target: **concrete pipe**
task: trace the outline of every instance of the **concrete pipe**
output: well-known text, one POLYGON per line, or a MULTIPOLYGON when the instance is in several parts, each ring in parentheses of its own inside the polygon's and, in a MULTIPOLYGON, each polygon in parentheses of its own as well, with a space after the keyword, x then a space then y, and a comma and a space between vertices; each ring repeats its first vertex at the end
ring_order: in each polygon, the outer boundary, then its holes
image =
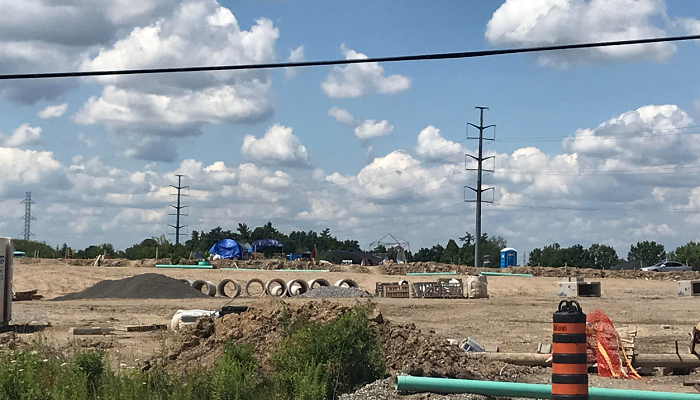
POLYGON ((308 282, 309 290, 312 290, 317 287, 327 286, 331 286, 328 280, 321 278, 317 278, 319 279, 312 279, 312 280, 308 282))
POLYGON ((353 280, 348 278, 349 279, 342 279, 337 281, 333 286, 340 287, 344 285, 347 287, 354 288, 358 288, 358 284, 353 280))
POLYGON ((266 283, 265 288, 265 292, 269 295, 277 296, 280 297, 284 297, 287 293, 287 289, 285 281, 279 278, 273 278, 266 283), (273 290, 276 283, 280 288, 281 286, 281 290, 277 291, 278 290, 273 290))
POLYGON ((265 283, 261 280, 257 278, 254 278, 246 282, 245 291, 246 295, 250 297, 261 297, 265 295, 266 294, 265 283), (258 296, 251 295, 250 288, 252 284, 259 284, 261 288, 261 292, 258 296))
POLYGON ((192 282, 191 286, 197 290, 202 291, 206 294, 212 297, 214 297, 215 296, 217 292, 217 288, 215 284, 209 281, 201 280, 196 280, 192 282), (202 290, 206 287, 206 291, 202 290))
POLYGON ((219 296, 224 297, 237 298, 241 293, 241 286, 236 280, 226 278, 219 283, 217 287, 218 292, 219 296), (226 286, 229 284, 233 284, 234 289, 230 294, 226 292, 226 286))
POLYGON ((407 285, 410 283, 406 280, 401 280, 397 282, 399 283, 397 284, 402 285, 407 285))
POLYGON ((309 284, 305 280, 299 279, 294 279, 287 282, 287 294, 292 297, 300 295, 305 293, 309 291, 309 284))

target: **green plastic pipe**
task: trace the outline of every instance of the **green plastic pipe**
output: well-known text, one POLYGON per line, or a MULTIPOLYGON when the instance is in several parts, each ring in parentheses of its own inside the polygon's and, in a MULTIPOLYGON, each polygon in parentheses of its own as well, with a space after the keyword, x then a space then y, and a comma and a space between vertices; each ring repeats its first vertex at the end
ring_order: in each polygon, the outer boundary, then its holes
MULTIPOLYGON (((551 399, 551 385, 470 380, 401 376, 397 376, 394 385, 396 390, 411 392, 428 392, 444 394, 453 394, 462 393, 479 394, 487 396, 496 396, 541 399, 551 399)), ((662 392, 618 389, 596 388, 589 388, 589 400, 626 400, 630 399, 641 400, 700 400, 700 394, 694 394, 671 392, 662 392)))
MULTIPOLYGON (((264 271, 277 272, 331 272, 328 270, 317 270, 297 269, 281 269, 277 270, 266 270, 264 271)), ((239 271, 262 271, 262 269, 257 269, 237 268, 220 268, 220 270, 239 271)))
POLYGON ((531 274, 523 274, 511 273, 491 272, 482 272, 479 274, 486 276, 509 276, 528 277, 533 277, 533 275, 531 274))
POLYGON ((174 265, 162 264, 158 264, 154 267, 159 268, 177 268, 198 269, 212 269, 214 268, 210 265, 205 266, 199 265, 174 265))
POLYGON ((453 272, 428 272, 410 273, 406 273, 406 276, 421 276, 440 275, 457 275, 457 272, 451 271, 453 272))

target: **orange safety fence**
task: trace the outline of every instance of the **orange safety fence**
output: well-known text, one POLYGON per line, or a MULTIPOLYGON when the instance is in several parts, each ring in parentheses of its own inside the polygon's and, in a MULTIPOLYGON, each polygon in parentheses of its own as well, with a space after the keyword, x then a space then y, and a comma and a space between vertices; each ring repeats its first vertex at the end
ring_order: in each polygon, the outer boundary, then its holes
POLYGON ((611 320, 602 310, 596 310, 587 314, 586 323, 588 364, 597 364, 598 371, 598 375, 602 377, 611 377, 625 379, 639 379, 641 378, 632 366, 611 320))

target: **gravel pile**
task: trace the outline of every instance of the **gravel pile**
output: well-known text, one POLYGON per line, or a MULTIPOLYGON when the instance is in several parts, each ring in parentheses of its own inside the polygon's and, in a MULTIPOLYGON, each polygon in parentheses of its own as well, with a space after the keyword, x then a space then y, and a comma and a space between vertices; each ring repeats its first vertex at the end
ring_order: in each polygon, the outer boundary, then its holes
POLYGON ((369 297, 370 295, 369 293, 363 290, 355 288, 329 286, 322 287, 318 287, 297 297, 308 298, 346 298, 369 297))
POLYGON ((68 300, 109 298, 134 299, 147 299, 164 298, 168 299, 209 297, 207 295, 195 289, 179 280, 159 274, 149 273, 134 276, 119 280, 104 280, 79 292, 58 297, 53 299, 57 301, 68 300))
POLYGON ((379 380, 364 386, 353 393, 340 395, 339 400, 491 400, 497 398, 471 394, 459 394, 443 395, 427 393, 422 393, 407 395, 401 395, 394 389, 393 382, 393 378, 386 378, 388 379, 379 380))

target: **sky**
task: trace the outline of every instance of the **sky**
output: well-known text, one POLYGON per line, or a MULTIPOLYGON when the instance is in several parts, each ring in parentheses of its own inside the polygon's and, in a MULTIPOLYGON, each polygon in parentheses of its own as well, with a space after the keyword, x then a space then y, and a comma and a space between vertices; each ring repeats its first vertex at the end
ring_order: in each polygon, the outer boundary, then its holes
MULTIPOLYGON (((483 232, 502 236, 522 254, 554 242, 564 245, 601 243, 613 246, 623 258, 632 243, 651 239, 671 249, 700 237, 700 84, 697 79, 700 42, 695 41, 465 59, 266 70, 0 81, 0 236, 22 237, 25 192, 32 192, 33 239, 78 248, 107 242, 123 249, 148 237, 172 234, 175 174, 184 174, 187 233, 220 227, 234 230, 240 222, 256 227, 269 221, 282 231, 328 229, 341 239, 357 239, 363 248, 389 233, 408 241, 413 252, 475 231, 473 195, 464 189, 477 179, 464 155, 475 154, 477 144, 466 124, 479 122, 478 106, 490 107, 483 118, 497 128, 486 132, 485 153, 496 159, 486 163, 485 186, 495 188, 484 195, 483 232)), ((700 9, 687 0, 515 0, 482 2, 261 0, 118 0, 96 4, 85 0, 0 0, 0 74, 245 64, 408 55, 700 34, 700 9)))

